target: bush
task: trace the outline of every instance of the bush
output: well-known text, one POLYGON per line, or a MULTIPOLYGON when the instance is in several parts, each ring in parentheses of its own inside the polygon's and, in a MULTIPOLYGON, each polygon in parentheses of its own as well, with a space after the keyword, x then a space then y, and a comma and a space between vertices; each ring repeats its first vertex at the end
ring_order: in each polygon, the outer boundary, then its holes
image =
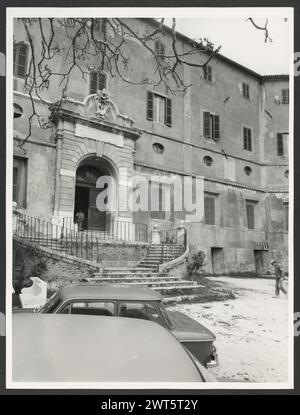
POLYGON ((191 276, 196 273, 204 266, 206 259, 206 252, 203 250, 199 250, 197 253, 193 254, 189 263, 188 262, 187 268, 188 276, 191 276))

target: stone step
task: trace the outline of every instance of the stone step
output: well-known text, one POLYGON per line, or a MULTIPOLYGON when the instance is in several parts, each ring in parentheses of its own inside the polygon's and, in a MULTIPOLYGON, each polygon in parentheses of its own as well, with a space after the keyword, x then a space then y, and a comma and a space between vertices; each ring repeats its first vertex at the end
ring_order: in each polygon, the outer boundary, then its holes
MULTIPOLYGON (((123 284, 137 286, 145 286, 153 289, 158 288, 182 288, 180 287, 187 288, 194 288, 195 286, 199 287, 196 282, 192 281, 183 280, 177 281, 165 281, 149 282, 137 281, 136 279, 131 282, 127 282, 123 281, 120 279, 119 281, 118 279, 118 284, 123 285, 123 284)), ((89 278, 84 279, 89 282, 92 282, 100 284, 103 282, 101 279, 89 278)), ((105 281, 106 283, 109 281, 105 281)))
POLYGON ((130 268, 124 267, 116 268, 118 267, 113 267, 111 268, 105 268, 104 267, 103 272, 107 273, 124 272, 129 272, 133 273, 136 272, 140 273, 145 271, 146 272, 150 270, 147 268, 136 268, 138 267, 130 268))
POLYGON ((110 273, 101 272, 97 273, 94 273, 94 276, 99 277, 106 276, 110 276, 112 277, 117 275, 120 276, 127 276, 134 275, 135 277, 139 275, 149 275, 155 277, 161 276, 164 277, 168 276, 168 273, 153 272, 147 271, 149 272, 134 272, 136 273, 128 272, 115 272, 114 274, 110 273))
POLYGON ((86 281, 91 282, 116 282, 125 283, 129 282, 146 283, 144 284, 151 283, 168 283, 172 282, 174 283, 181 282, 181 278, 179 277, 138 277, 134 276, 128 277, 120 277, 116 276, 110 277, 100 277, 96 276, 98 277, 85 278, 86 281))

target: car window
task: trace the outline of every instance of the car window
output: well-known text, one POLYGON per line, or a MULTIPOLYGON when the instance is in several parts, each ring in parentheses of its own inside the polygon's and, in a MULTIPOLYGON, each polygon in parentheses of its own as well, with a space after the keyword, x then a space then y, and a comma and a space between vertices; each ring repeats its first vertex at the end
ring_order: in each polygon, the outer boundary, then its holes
POLYGON ((159 323, 161 325, 163 325, 163 322, 159 313, 156 307, 152 303, 142 302, 120 302, 119 307, 119 316, 122 317, 136 318, 148 320, 159 323))
POLYGON ((58 306, 61 300, 60 295, 57 293, 53 294, 48 300, 37 312, 40 313, 53 313, 54 311, 58 306))
POLYGON ((60 310, 60 313, 67 314, 76 314, 109 316, 113 316, 115 312, 115 306, 113 302, 103 302, 99 301, 95 302, 83 301, 85 302, 72 302, 67 304, 64 308, 60 310))

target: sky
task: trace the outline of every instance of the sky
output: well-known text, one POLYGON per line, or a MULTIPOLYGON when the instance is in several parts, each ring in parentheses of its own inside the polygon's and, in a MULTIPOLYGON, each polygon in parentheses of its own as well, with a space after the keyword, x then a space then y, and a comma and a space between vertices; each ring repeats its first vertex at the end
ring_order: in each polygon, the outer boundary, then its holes
MULTIPOLYGON (((222 45, 220 53, 233 60, 257 72, 262 75, 279 74, 287 74, 289 71, 289 54, 288 50, 289 34, 289 23, 283 16, 282 18, 274 17, 269 18, 268 23, 269 32, 272 42, 264 43, 264 32, 255 28, 250 22, 243 18, 176 18, 176 27, 178 31, 193 39, 198 39, 202 37, 206 37, 217 46, 222 45)), ((260 26, 264 26, 266 19, 262 18, 254 18, 255 23, 260 26)))

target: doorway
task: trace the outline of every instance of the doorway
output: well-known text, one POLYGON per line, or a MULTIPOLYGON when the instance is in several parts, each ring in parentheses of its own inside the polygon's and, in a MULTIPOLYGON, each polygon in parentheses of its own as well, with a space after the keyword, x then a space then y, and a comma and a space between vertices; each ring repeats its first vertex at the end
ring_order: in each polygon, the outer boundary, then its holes
POLYGON ((266 259, 266 251, 264 250, 254 250, 255 266, 255 270, 257 275, 261 275, 266 273, 266 264, 267 266, 266 259))
POLYGON ((211 250, 212 266, 213 274, 217 275, 221 275, 225 273, 225 267, 224 252, 223 248, 219 247, 212 247, 211 250))
POLYGON ((99 177, 106 176, 114 176, 114 175, 108 161, 100 158, 90 157, 82 162, 77 169, 76 176, 75 198, 74 203, 74 220, 76 214, 80 209, 84 214, 83 230, 96 230, 105 231, 109 229, 111 220, 111 213, 107 210, 99 210, 96 205, 97 197, 108 186, 104 185, 104 188, 98 188, 96 185, 99 177))

